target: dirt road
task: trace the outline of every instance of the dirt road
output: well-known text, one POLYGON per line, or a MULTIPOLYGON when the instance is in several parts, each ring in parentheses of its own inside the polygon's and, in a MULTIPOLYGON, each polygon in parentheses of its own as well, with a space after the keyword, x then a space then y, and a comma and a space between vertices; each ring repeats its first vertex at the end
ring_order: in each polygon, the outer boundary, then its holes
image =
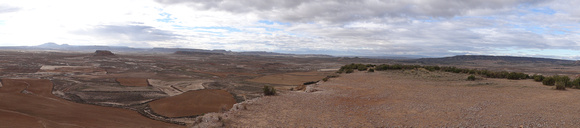
POLYGON ((311 93, 297 92, 285 92, 277 96, 264 97, 246 104, 247 109, 229 112, 227 118, 224 120, 226 127, 575 127, 580 126, 580 113, 580 89, 569 89, 565 91, 559 91, 530 80, 487 79, 475 81, 465 81, 467 75, 436 72, 406 71, 389 71, 371 73, 361 72, 345 74, 317 86, 321 91, 311 93))

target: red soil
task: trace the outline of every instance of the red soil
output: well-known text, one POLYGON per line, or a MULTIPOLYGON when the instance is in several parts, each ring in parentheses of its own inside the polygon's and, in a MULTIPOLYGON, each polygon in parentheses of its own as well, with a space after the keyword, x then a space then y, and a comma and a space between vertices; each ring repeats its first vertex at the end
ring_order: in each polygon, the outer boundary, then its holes
POLYGON ((272 75, 268 75, 252 79, 248 79, 247 81, 259 83, 282 84, 283 85, 300 85, 306 82, 316 81, 320 80, 324 78, 328 75, 332 74, 332 72, 296 72, 294 73, 276 74, 272 75))
POLYGON ((162 99, 157 100, 149 103, 154 112, 165 116, 172 117, 178 117, 198 115, 211 112, 218 112, 222 109, 229 110, 236 102, 232 94, 224 90, 207 89, 201 90, 189 91, 179 95, 162 99))
POLYGON ((180 126, 153 120, 140 115, 136 112, 129 110, 117 108, 105 107, 76 103, 64 100, 52 95, 51 91, 53 86, 50 80, 36 79, 2 79, 3 86, 0 90, 0 121, 1 127, 56 127, 60 128, 71 127, 180 127, 180 126))

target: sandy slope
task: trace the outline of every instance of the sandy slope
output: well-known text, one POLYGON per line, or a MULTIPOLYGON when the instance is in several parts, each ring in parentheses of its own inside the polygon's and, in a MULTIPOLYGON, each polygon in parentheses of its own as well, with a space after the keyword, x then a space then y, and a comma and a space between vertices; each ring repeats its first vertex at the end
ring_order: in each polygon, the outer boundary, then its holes
POLYGON ((580 110, 580 90, 570 89, 563 91, 554 90, 550 87, 531 80, 520 80, 488 79, 476 81, 467 81, 463 80, 468 75, 444 73, 388 71, 389 72, 363 73, 356 73, 344 75, 319 85, 320 91, 312 93, 296 92, 286 92, 278 96, 265 97, 246 104, 247 110, 230 111, 225 121, 227 127, 521 127, 575 127, 580 126, 580 115, 576 113, 580 110))

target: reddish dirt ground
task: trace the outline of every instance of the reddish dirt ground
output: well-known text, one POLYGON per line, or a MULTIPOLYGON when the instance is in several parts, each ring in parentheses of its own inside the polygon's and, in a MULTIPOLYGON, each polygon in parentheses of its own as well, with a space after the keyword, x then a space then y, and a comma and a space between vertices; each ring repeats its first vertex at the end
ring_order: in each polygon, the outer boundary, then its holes
POLYGON ((165 116, 172 117, 178 117, 198 115, 211 112, 218 112, 222 109, 229 110, 236 102, 233 95, 224 90, 208 89, 201 90, 189 91, 179 95, 171 97, 160 99, 149 103, 154 112, 165 116))
POLYGON ((149 84, 147 80, 148 79, 136 78, 118 78, 115 80, 121 84, 121 85, 126 86, 148 86, 149 84))
POLYGON ((332 72, 297 72, 293 73, 277 74, 272 75, 268 75, 252 79, 247 80, 247 81, 259 83, 279 84, 284 85, 300 85, 306 82, 316 81, 320 80, 324 78, 328 75, 332 74, 332 72))
POLYGON ((323 83, 318 86, 319 91, 311 93, 297 92, 289 92, 283 93, 278 96, 268 96, 246 104, 247 110, 229 112, 225 122, 228 127, 575 127, 580 126, 578 111, 580 111, 580 89, 569 89, 565 91, 554 90, 552 86, 545 86, 540 83, 528 80, 486 79, 474 81, 466 81, 467 74, 431 73, 392 71, 384 72, 343 74, 339 77, 323 83))
POLYGON ((51 94, 52 84, 50 80, 36 79, 2 79, 3 87, 0 88, 0 116, 0 121, 1 127, 52 127, 56 128, 79 127, 180 127, 182 126, 156 121, 142 116, 136 112, 129 110, 117 108, 105 107, 75 103, 61 99, 51 94))

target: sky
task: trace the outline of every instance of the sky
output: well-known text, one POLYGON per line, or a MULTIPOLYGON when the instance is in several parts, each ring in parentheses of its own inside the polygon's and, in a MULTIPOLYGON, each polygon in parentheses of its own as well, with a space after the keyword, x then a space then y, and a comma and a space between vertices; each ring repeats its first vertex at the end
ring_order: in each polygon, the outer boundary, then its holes
POLYGON ((237 51, 262 51, 305 54, 325 54, 343 56, 384 56, 417 55, 433 57, 440 57, 458 55, 499 55, 558 58, 575 60, 580 59, 580 0, 333 0, 150 0, 1 0, 0 5, 0 46, 33 46, 51 42, 59 44, 126 46, 138 48, 166 47, 173 48, 219 49, 237 51))

